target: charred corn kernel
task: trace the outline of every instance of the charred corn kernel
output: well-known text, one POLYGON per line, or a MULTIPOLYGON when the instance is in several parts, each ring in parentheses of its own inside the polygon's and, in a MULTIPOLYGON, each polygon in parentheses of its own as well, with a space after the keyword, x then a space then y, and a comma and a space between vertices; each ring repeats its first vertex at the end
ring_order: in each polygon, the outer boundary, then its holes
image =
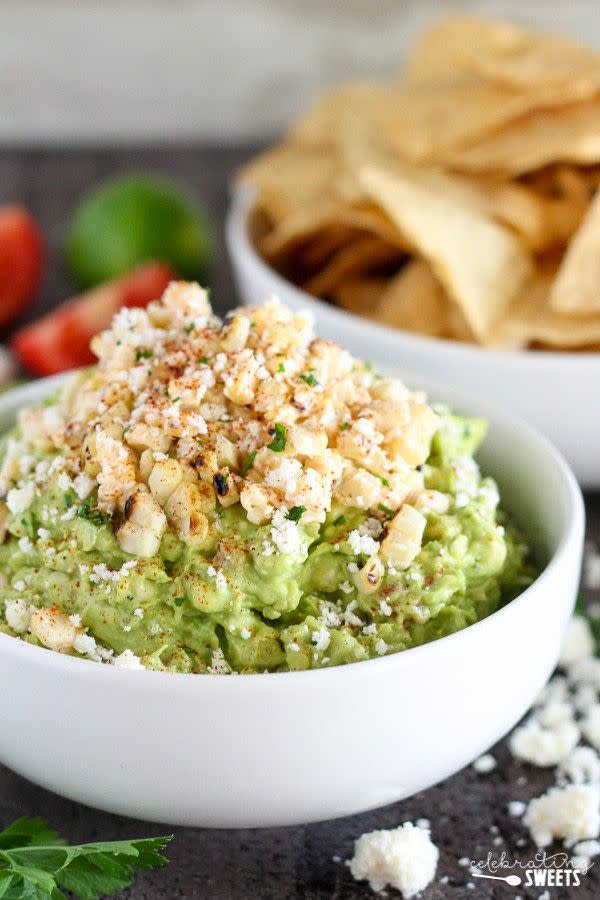
POLYGON ((77 632, 75 625, 71 622, 67 615, 56 608, 52 607, 35 610, 32 615, 29 628, 31 632, 40 642, 46 648, 60 652, 67 652, 72 649, 77 632))
POLYGON ((222 348, 227 352, 238 351, 242 350, 245 346, 247 341, 250 329, 250 321, 246 315, 234 315, 230 321, 227 327, 225 336, 221 343, 222 348))
POLYGON ((332 482, 338 481, 342 475, 344 469, 350 465, 336 450, 327 449, 322 453, 317 456, 308 458, 305 463, 307 467, 312 468, 329 478, 331 478, 332 482))
POLYGON ((195 458, 193 465, 198 477, 201 481, 207 481, 211 483, 215 473, 219 467, 216 451, 212 450, 203 450, 201 454, 195 458))
POLYGON ((240 493, 240 501, 243 507, 246 511, 248 520, 254 524, 261 524, 267 521, 273 513, 274 509, 272 502, 272 494, 268 489, 259 484, 249 483, 245 483, 240 493))
POLYGON ((417 466, 423 464, 429 455, 432 437, 439 426, 439 418, 430 407, 424 404, 411 404, 411 421, 400 433, 391 439, 386 441, 384 447, 391 456, 399 456, 411 466, 417 466))
POLYGON ((402 569, 408 567, 420 551, 426 520, 423 514, 408 504, 404 504, 388 525, 388 532, 381 544, 380 553, 384 560, 392 562, 397 567, 402 569))
POLYGON ((338 434, 336 444, 337 450, 344 456, 367 468, 376 470, 385 469, 386 465, 386 455, 378 444, 376 433, 371 434, 368 430, 364 432, 355 427, 353 427, 338 434))
POLYGON ((358 507, 365 510, 376 506, 381 492, 382 484, 381 480, 364 469, 356 469, 345 472, 336 490, 336 498, 345 505, 358 507))
POLYGON ((143 482, 147 483, 149 477, 155 464, 154 452, 146 448, 141 454, 139 462, 139 468, 140 476, 143 482))
POLYGON ((136 523, 126 520, 116 533, 116 538, 117 542, 123 551, 140 558, 149 558, 155 556, 158 552, 160 548, 161 536, 147 528, 134 524, 136 523))
POLYGON ((201 544, 206 540, 209 529, 209 524, 207 516, 201 513, 195 513, 190 517, 189 529, 187 533, 184 537, 185 542, 191 546, 196 546, 201 544))
POLYGON ((225 435, 218 434, 215 443, 215 450, 217 462, 219 468, 228 467, 233 470, 237 469, 238 465, 238 454, 237 449, 234 443, 228 439, 225 435))
POLYGON ((380 587, 384 572, 384 567, 382 562, 378 556, 372 556, 358 572, 354 573, 353 578, 355 585, 360 593, 367 594, 373 593, 380 587))
POLYGON ((171 437, 162 430, 160 426, 156 425, 151 426, 141 422, 138 422, 128 429, 124 437, 127 444, 132 447, 139 450, 148 448, 148 449, 159 452, 166 452, 170 447, 172 442, 171 437))
POLYGON ((415 502, 415 507, 420 511, 425 513, 430 511, 442 515, 448 511, 449 505, 449 499, 448 495, 436 490, 426 490, 419 494, 415 502))
POLYGON ((216 496, 220 504, 225 507, 228 507, 239 501, 239 491, 233 476, 226 467, 215 474, 213 481, 216 496))
POLYGON ((288 428, 288 443, 286 449, 301 456, 312 457, 318 456, 326 450, 328 441, 327 433, 323 430, 314 430, 301 426, 295 425, 288 428))
POLYGON ((185 538, 190 532, 192 519, 204 515, 204 505, 207 499, 201 492, 199 483, 182 481, 170 496, 165 505, 165 511, 169 520, 178 531, 180 537, 185 538))
POLYGON ((163 507, 169 497, 181 481, 182 477, 181 466, 177 460, 168 458, 170 459, 156 461, 148 479, 148 486, 152 494, 161 506, 163 507))
POLYGON ((161 537, 166 528, 166 517, 155 497, 144 488, 138 487, 129 497, 125 503, 124 510, 126 519, 136 525, 149 530, 161 537))
POLYGON ((88 432, 83 441, 82 450, 84 472, 91 477, 95 478, 99 474, 101 467, 97 455, 97 435, 95 430, 88 432))
POLYGON ((204 513, 212 512, 216 507, 216 499, 214 486, 206 482, 196 482, 194 486, 196 490, 194 495, 196 498, 195 502, 197 507, 204 513))

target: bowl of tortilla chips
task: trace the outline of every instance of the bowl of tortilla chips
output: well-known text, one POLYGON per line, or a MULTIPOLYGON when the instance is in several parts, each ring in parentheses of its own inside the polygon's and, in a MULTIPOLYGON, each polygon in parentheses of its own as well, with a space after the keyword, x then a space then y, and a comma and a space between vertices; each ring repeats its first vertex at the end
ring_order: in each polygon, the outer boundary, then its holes
POLYGON ((600 418, 594 415, 600 368, 600 53, 559 37, 535 34, 512 24, 461 16, 442 20, 421 38, 396 81, 343 84, 316 100, 279 143, 248 163, 237 180, 228 225, 228 242, 242 299, 251 303, 268 291, 278 293, 286 303, 314 310, 321 331, 378 364, 401 363, 407 370, 443 379, 505 405, 545 431, 563 449, 584 486, 600 486, 600 418))

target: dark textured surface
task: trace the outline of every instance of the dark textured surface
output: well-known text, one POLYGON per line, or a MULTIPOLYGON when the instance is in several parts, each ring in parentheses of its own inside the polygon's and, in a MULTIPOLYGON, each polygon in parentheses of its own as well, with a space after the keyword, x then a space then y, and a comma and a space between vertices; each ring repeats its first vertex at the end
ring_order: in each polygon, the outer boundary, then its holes
MULTIPOLYGON (((438 786, 392 807, 350 818, 303 827, 257 831, 221 831, 178 829, 168 853, 172 863, 163 871, 139 876, 126 897, 171 900, 175 898, 205 898, 209 900, 353 898, 373 896, 364 885, 355 884, 346 868, 331 858, 351 856, 353 840, 365 831, 393 826, 422 817, 430 819, 434 839, 441 851, 438 877, 449 876, 448 884, 433 883, 422 896, 426 900, 469 898, 538 897, 544 889, 512 889, 501 883, 478 881, 473 890, 467 887, 468 878, 458 862, 461 857, 484 859, 490 850, 521 860, 529 859, 534 849, 530 842, 519 848, 514 843, 526 835, 521 825, 505 811, 509 800, 535 797, 552 782, 552 774, 516 764, 502 743, 493 751, 500 764, 494 773, 480 777, 470 767, 438 786)), ((48 240, 50 261, 41 297, 30 317, 66 296, 71 291, 62 263, 62 241, 73 207, 81 192, 108 174, 130 170, 150 170, 172 175, 186 183, 211 214, 217 235, 216 262, 212 282, 214 304, 221 312, 233 304, 233 288, 223 246, 222 227, 227 201, 227 181, 249 151, 187 148, 155 151, 109 151, 64 153, 0 151, 0 202, 14 201, 26 204, 38 219, 48 240)), ((41 815, 73 842, 165 833, 164 826, 141 823, 94 811, 50 794, 0 767, 0 826, 22 815, 41 815)), ((583 880, 577 889, 556 888, 551 897, 590 900, 600 896, 600 863, 583 880)), ((600 539, 600 496, 587 497, 589 536, 600 539)), ((107 733, 107 753, 115 750, 111 735, 107 733)), ((422 748, 424 753, 436 753, 435 746, 422 748)), ((374 740, 386 740, 384 735, 373 735, 374 740)))

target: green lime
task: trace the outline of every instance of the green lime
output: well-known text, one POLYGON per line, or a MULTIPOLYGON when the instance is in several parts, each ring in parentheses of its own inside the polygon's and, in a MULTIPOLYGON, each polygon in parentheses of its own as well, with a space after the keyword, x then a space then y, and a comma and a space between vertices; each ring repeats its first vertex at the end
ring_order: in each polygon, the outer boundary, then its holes
POLYGON ((197 210, 177 185, 166 179, 142 175, 121 177, 103 183, 86 196, 76 211, 67 238, 67 254, 70 270, 81 287, 87 288, 125 273, 144 261, 152 259, 170 264, 179 277, 205 282, 212 249, 211 231, 207 218, 197 210))

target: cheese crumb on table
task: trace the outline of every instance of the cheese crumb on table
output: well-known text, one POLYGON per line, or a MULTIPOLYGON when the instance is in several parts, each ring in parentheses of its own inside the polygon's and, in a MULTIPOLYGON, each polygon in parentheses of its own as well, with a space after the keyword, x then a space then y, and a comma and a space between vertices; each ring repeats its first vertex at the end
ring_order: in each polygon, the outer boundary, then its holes
POLYGON ((600 830, 600 787, 596 785, 569 785, 564 787, 552 787, 543 795, 530 801, 523 820, 536 844, 540 847, 547 847, 556 837, 564 840, 565 846, 570 847, 582 840, 598 838, 600 830))
POLYGON ((355 880, 367 880, 374 891, 381 892, 388 886, 398 889, 404 898, 412 898, 426 888, 435 877, 439 856, 439 850, 432 841, 428 829, 415 826, 409 821, 395 829, 374 831, 363 835, 355 841, 354 856, 347 863, 355 880))
POLYGON ((497 766, 497 762, 494 756, 488 753, 481 756, 472 763, 472 768, 479 774, 487 774, 494 770, 497 766))

